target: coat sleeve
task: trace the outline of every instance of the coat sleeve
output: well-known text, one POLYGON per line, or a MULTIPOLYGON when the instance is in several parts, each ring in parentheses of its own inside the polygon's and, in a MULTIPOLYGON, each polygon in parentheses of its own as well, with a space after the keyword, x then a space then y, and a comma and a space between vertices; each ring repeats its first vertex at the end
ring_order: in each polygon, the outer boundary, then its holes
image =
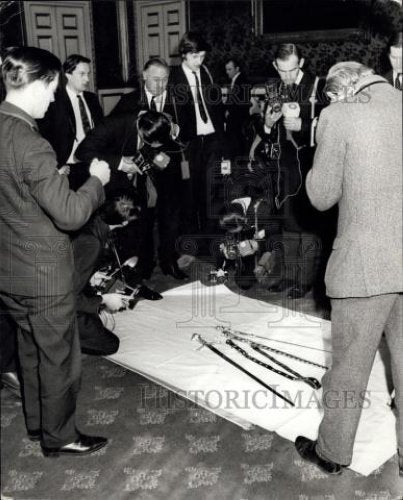
POLYGON ((108 117, 91 131, 80 144, 77 149, 75 155, 81 161, 90 163, 95 158, 105 160, 109 165, 112 171, 116 171, 121 161, 124 150, 124 144, 126 133, 126 125, 127 117, 119 115, 118 116, 108 117))
POLYGON ((344 162, 346 151, 346 143, 342 133, 343 129, 346 125, 336 107, 346 105, 341 103, 331 105, 322 112, 318 123, 317 134, 317 147, 312 168, 308 173, 306 181, 307 192, 310 200, 314 207, 322 211, 329 209, 340 200, 342 193, 344 162))
POLYGON ((90 177, 84 185, 76 192, 70 190, 67 176, 58 174, 56 156, 49 143, 38 135, 37 140, 29 145, 23 155, 22 170, 23 179, 31 195, 59 229, 69 231, 76 230, 86 223, 91 215, 104 201, 104 192, 102 184, 98 178, 94 176, 90 177))

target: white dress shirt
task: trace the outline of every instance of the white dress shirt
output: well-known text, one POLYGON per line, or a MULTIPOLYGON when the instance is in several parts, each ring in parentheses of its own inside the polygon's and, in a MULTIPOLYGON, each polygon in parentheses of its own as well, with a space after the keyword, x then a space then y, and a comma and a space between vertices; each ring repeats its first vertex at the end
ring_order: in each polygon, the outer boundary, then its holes
POLYGON ((197 86, 195 76, 192 71, 182 62, 182 68, 188 81, 193 97, 195 105, 196 118, 197 128, 197 135, 208 135, 214 133, 215 131, 213 124, 209 115, 207 107, 205 103, 203 94, 201 86, 202 85, 201 81, 200 70, 196 71, 196 74, 199 80, 201 97, 206 111, 207 118, 208 118, 206 123, 202 120, 197 99, 197 86))
POLYGON ((145 94, 147 99, 148 107, 150 110, 151 101, 153 97, 154 97, 154 101, 156 105, 156 108, 157 112, 163 112, 166 100, 167 92, 166 90, 161 94, 159 96, 153 96, 144 85, 145 94))
POLYGON ((93 128, 93 122, 90 111, 84 97, 83 93, 78 94, 69 88, 69 86, 66 86, 67 95, 70 99, 74 113, 75 118, 76 130, 76 134, 71 153, 68 159, 67 163, 76 163, 75 152, 78 146, 85 137, 79 106, 78 97, 76 96, 80 95, 83 101, 86 112, 90 123, 93 128))

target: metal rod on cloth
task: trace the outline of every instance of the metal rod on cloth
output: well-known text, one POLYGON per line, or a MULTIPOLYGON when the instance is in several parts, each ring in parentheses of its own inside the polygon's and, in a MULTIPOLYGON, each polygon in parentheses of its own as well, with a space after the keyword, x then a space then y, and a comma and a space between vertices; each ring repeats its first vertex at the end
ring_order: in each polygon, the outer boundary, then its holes
MULTIPOLYGON (((317 379, 313 377, 306 377, 297 372, 292 369, 287 365, 282 363, 272 356, 260 349, 257 344, 252 343, 250 347, 260 354, 266 357, 274 363, 286 370, 293 376, 293 380, 300 381, 304 382, 314 389, 321 389, 321 384, 317 379)), ((285 377, 288 374, 284 374, 285 377)))
MULTIPOLYGON (((243 337, 237 334, 248 336, 261 339, 268 341, 272 341, 281 342, 276 340, 262 337, 240 331, 232 330, 222 326, 217 326, 216 328, 221 331, 224 336, 244 342, 251 344, 253 343, 261 348, 298 361, 327 370, 328 368, 327 366, 319 364, 307 359, 296 356, 285 351, 279 350, 243 337)), ((296 344, 290 344, 296 346, 296 344)), ((304 346, 298 346, 301 347, 306 347, 304 346)))
POLYGON ((192 335, 192 340, 194 339, 198 341, 204 346, 208 347, 214 353, 219 356, 230 364, 237 368, 241 371, 260 384, 268 390, 294 407, 294 403, 287 398, 283 396, 273 389, 273 388, 266 384, 257 377, 241 366, 234 361, 219 350, 214 347, 214 346, 203 339, 200 335, 196 333, 192 335))

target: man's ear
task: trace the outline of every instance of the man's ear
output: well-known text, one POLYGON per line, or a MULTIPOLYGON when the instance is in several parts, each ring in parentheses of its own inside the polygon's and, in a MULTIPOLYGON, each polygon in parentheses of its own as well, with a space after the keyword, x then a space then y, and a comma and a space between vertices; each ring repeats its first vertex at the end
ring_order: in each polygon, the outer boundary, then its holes
POLYGON ((302 57, 299 62, 299 68, 302 68, 304 64, 305 60, 303 57, 302 57))
POLYGON ((273 67, 276 69, 276 72, 278 68, 277 67, 276 61, 274 59, 272 62, 273 67))

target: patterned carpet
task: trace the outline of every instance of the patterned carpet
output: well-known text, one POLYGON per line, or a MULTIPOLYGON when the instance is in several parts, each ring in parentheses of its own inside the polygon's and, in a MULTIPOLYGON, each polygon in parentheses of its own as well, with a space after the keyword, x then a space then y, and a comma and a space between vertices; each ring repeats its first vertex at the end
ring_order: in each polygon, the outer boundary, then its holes
MULTIPOLYGON (((22 413, 21 403, 5 389, 1 391, 1 474, 3 495, 16 499, 57 500, 127 500, 311 500, 403 500, 403 480, 398 477, 396 456, 367 478, 345 469, 341 477, 328 477, 300 459, 292 443, 274 434, 257 428, 247 431, 112 363, 106 359, 87 356, 83 360, 83 377, 78 409, 78 426, 84 433, 104 435, 109 438, 108 446, 87 457, 70 457, 46 458, 42 456, 39 444, 30 442, 26 436, 22 413)), ((307 299, 298 302, 301 309, 312 310, 312 304, 307 299)), ((169 288, 173 283, 166 283, 157 289, 169 288)))

